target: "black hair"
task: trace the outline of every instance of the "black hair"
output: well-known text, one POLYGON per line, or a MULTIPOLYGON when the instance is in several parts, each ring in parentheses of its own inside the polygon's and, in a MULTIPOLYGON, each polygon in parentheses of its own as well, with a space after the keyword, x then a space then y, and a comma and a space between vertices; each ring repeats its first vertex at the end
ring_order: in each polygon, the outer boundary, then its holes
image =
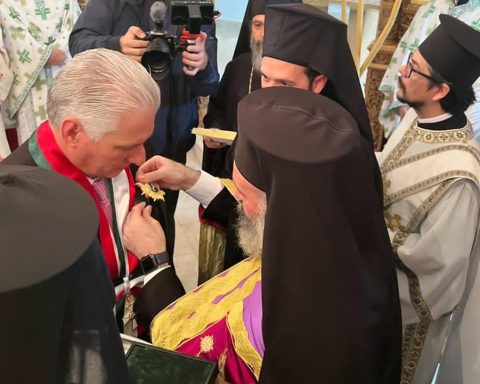
POLYGON ((439 101, 441 106, 444 111, 453 115, 457 115, 462 113, 472 104, 476 101, 475 94, 471 85, 467 86, 459 87, 447 81, 439 74, 432 68, 431 71, 431 76, 437 81, 431 81, 431 85, 441 85, 443 82, 449 86, 450 90, 446 96, 439 101))
POLYGON ((309 68, 306 68, 307 76, 309 80, 310 85, 316 77, 320 75, 320 73, 309 68))

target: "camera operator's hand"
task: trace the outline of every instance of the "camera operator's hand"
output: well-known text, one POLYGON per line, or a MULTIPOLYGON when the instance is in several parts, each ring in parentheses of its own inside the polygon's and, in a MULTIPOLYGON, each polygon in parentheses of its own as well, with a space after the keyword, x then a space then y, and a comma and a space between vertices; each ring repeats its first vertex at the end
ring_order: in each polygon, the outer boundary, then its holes
POLYGON ((207 34, 203 32, 200 32, 200 36, 196 39, 196 44, 187 46, 186 50, 182 54, 182 60, 184 65, 183 70, 184 73, 189 76, 195 76, 198 72, 206 69, 208 64, 208 55, 205 49, 205 42, 207 38, 207 34))
POLYGON ((64 63, 66 59, 66 55, 65 51, 62 50, 57 48, 53 48, 47 63, 48 66, 53 66, 60 65, 64 63))
POLYGON ((141 28, 135 26, 131 26, 125 34, 126 35, 121 36, 119 43, 121 52, 139 62, 140 62, 143 55, 150 41, 140 40, 146 37, 146 35, 141 28))

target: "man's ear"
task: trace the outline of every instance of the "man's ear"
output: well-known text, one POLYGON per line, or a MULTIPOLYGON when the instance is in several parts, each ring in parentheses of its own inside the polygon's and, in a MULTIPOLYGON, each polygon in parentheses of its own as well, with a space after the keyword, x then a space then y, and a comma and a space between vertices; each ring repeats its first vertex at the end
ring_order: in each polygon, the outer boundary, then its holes
POLYGON ((85 131, 82 125, 78 119, 74 117, 67 117, 62 120, 60 128, 60 133, 62 141, 66 146, 71 148, 75 148, 80 144, 81 140, 85 135, 85 131))
POLYGON ((450 91, 450 86, 444 82, 436 87, 438 89, 437 90, 433 96, 433 101, 437 101, 438 102, 442 99, 446 97, 450 91))
POLYGON ((314 78, 310 85, 310 90, 314 93, 321 93, 321 92, 324 88, 328 80, 327 76, 323 74, 320 74, 314 78))

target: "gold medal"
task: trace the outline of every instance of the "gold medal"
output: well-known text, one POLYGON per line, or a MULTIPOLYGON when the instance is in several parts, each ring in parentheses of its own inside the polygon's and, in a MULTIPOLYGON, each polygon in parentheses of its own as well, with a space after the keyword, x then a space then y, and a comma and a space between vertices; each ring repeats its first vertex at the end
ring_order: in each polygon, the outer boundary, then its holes
POLYGON ((160 200, 165 201, 164 196, 165 196, 165 192, 163 191, 158 187, 152 184, 148 183, 136 183, 136 184, 140 189, 142 193, 142 195, 153 200, 154 201, 160 200))

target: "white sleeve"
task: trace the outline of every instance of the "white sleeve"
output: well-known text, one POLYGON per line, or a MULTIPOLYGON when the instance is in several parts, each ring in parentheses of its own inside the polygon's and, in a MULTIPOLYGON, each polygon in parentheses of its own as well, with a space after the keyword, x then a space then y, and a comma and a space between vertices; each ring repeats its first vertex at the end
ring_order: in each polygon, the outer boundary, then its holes
POLYGON ((145 275, 143 283, 144 286, 158 274, 164 270, 171 267, 170 265, 165 265, 167 266, 157 268, 157 269, 145 275))
MULTIPOLYGON (((444 314, 450 312, 460 300, 464 291, 471 253, 478 227, 479 213, 478 188, 470 181, 463 179, 452 185, 436 205, 428 213, 420 227, 418 232, 410 234, 404 245, 400 246, 397 251, 399 257, 407 267, 413 271, 419 280, 420 290, 433 318, 437 319, 444 314)), ((412 306, 409 290, 408 280, 404 272, 397 270, 403 324, 417 322, 418 318, 412 306)))
POLYGON ((205 208, 207 208, 211 201, 221 192, 224 187, 222 183, 219 178, 213 176, 207 173, 202 170, 199 180, 189 189, 184 191, 199 202, 205 208))

